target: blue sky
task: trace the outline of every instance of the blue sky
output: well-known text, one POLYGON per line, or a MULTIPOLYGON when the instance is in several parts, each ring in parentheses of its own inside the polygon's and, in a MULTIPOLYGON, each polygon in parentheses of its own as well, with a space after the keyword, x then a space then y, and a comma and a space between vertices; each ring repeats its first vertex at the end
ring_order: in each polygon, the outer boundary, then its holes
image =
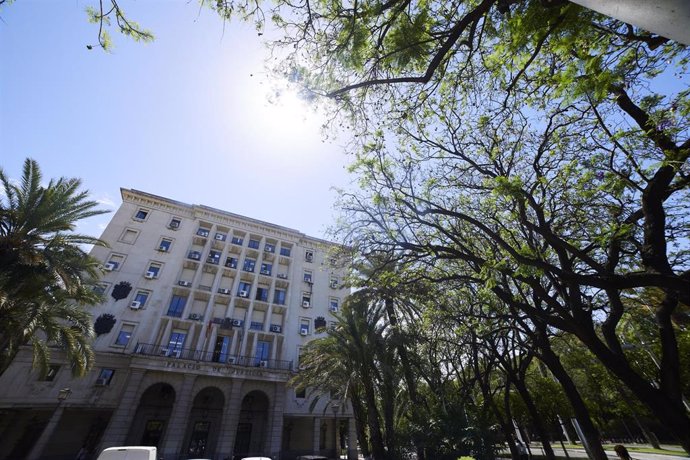
MULTIPOLYGON (((120 204, 119 187, 133 188, 187 202, 207 205, 301 230, 311 236, 322 236, 335 215, 332 204, 337 194, 330 188, 347 186, 349 179, 344 169, 347 159, 342 150, 343 140, 323 140, 320 116, 286 91, 276 104, 268 101, 273 85, 262 64, 267 54, 252 25, 235 22, 224 25, 220 18, 193 1, 119 0, 127 15, 155 33, 154 43, 137 43, 113 31, 114 49, 110 54, 85 45, 96 44, 97 26, 88 23, 84 7, 97 4, 96 0, 17 1, 0 9, 0 165, 10 177, 18 178, 26 156, 38 160, 45 177, 79 177, 105 208, 114 209, 120 204)), ((107 214, 83 225, 80 230, 97 236, 109 218, 107 214)))

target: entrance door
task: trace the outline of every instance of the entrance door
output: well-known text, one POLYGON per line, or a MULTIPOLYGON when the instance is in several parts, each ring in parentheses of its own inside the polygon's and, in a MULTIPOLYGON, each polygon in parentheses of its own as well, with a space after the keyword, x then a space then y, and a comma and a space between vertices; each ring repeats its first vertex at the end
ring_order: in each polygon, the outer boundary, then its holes
POLYGON ((196 421, 194 424, 188 448, 188 455, 194 457, 199 457, 203 456, 206 450, 208 439, 210 426, 210 422, 202 421, 196 421))
POLYGON ((238 425, 234 453, 240 455, 245 454, 249 452, 251 438, 252 424, 250 423, 239 423, 238 425))
POLYGON ((141 446, 149 446, 158 447, 160 441, 162 436, 164 425, 164 420, 148 420, 146 423, 144 432, 141 441, 141 446))

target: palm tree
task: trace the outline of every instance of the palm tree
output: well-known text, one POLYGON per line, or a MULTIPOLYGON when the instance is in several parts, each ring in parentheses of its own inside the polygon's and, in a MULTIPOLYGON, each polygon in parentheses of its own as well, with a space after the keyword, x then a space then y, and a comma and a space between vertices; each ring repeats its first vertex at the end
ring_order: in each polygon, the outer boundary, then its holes
POLYGON ((312 394, 334 394, 351 403, 355 420, 360 445, 366 455, 370 446, 372 457, 376 460, 383 460, 391 456, 387 452, 388 443, 384 439, 384 434, 381 421, 384 420, 384 426, 389 426, 386 410, 395 401, 382 401, 386 396, 390 400, 392 395, 385 393, 385 385, 391 385, 391 376, 394 376, 391 349, 386 342, 388 338, 388 324, 385 320, 383 304, 369 304, 366 294, 360 291, 351 295, 343 305, 334 328, 329 331, 326 337, 312 341, 304 348, 300 363, 302 370, 291 381, 292 386, 312 388, 312 394))
POLYGON ((20 183, 13 183, 0 167, 0 181, 3 187, 4 196, 0 196, 0 373, 7 369, 22 344, 31 343, 34 351, 34 365, 44 371, 49 361, 49 346, 64 347, 75 375, 81 375, 92 365, 93 356, 89 343, 93 333, 89 314, 84 310, 85 306, 98 302, 99 297, 91 288, 99 275, 98 262, 87 254, 80 245, 105 245, 99 239, 74 233, 76 223, 80 220, 107 212, 96 209, 97 203, 88 199, 88 192, 80 190, 81 180, 67 178, 51 179, 46 186, 41 186, 42 176, 38 165, 34 160, 26 159, 20 183))

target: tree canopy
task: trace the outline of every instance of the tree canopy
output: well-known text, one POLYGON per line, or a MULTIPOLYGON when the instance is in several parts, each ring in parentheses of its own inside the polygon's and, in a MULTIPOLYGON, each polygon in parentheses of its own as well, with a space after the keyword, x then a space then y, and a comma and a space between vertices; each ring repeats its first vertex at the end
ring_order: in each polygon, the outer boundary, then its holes
POLYGON ((26 159, 20 181, 14 182, 0 168, 0 180, 4 189, 0 204, 0 373, 8 367, 21 345, 31 342, 34 352, 34 365, 45 371, 49 362, 49 346, 58 346, 65 349, 75 375, 82 375, 92 366, 94 358, 90 343, 93 335, 92 319, 84 306, 97 303, 101 298, 92 290, 100 274, 99 263, 85 252, 84 245, 105 244, 98 239, 74 232, 77 221, 106 212, 96 209, 98 203, 88 199, 88 192, 81 190, 81 180, 67 178, 51 179, 47 185, 42 185, 43 178, 38 165, 34 160, 26 159))

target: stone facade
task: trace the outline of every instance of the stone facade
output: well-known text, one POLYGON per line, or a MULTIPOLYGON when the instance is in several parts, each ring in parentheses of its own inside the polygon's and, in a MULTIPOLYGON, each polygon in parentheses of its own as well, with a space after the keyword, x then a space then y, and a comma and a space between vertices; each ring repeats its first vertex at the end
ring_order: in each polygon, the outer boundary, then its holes
POLYGON ((94 458, 102 448, 120 445, 157 445, 160 456, 168 460, 192 458, 230 459, 253 453, 286 459, 315 454, 334 457, 337 450, 353 459, 356 455, 355 427, 349 411, 330 412, 324 397, 315 405, 286 384, 299 368, 299 350, 305 343, 321 335, 346 297, 334 244, 307 236, 295 230, 200 205, 190 205, 138 191, 122 189, 123 202, 101 237, 110 247, 95 247, 91 254, 102 262, 105 274, 100 285, 104 301, 92 309, 94 320, 112 315, 115 325, 95 338, 96 366, 85 378, 73 379, 63 355, 57 350, 51 355, 51 371, 44 380, 31 367, 31 349, 23 349, 0 379, 0 438, 4 447, 0 459, 74 459, 83 446, 87 458, 94 458))

